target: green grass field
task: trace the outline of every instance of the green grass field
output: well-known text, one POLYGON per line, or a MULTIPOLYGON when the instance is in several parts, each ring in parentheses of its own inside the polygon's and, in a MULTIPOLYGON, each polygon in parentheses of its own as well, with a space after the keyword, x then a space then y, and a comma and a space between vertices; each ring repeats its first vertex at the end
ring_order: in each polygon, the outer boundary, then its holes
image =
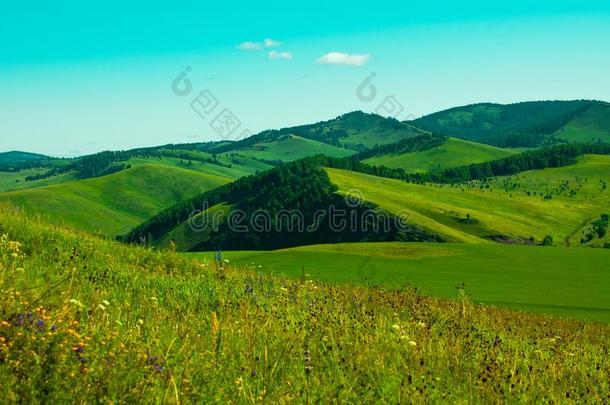
POLYGON ((365 160, 362 162, 374 166, 384 166, 392 168, 401 168, 410 173, 438 171, 456 167, 499 159, 515 154, 515 152, 510 150, 495 147, 488 145, 467 141, 455 138, 449 138, 446 142, 439 146, 424 151, 399 154, 392 154, 377 156, 365 160))
POLYGON ((450 137, 445 143, 437 147, 419 152, 396 154, 392 154, 377 156, 365 160, 362 162, 372 166, 383 166, 403 169, 409 173, 423 173, 433 171, 438 171, 471 164, 486 162, 514 155, 516 152, 506 149, 497 148, 497 147, 450 137))
MULTIPOLYGON (((269 169, 271 166, 262 162, 232 154, 216 155, 217 163, 208 162, 200 160, 213 159, 213 154, 199 151, 167 149, 163 152, 169 156, 157 157, 141 157, 129 159, 120 163, 134 167, 144 165, 157 165, 183 169, 214 176, 227 177, 231 179, 235 179, 269 169), (192 157, 190 161, 179 156, 186 155, 192 157)), ((50 167, 28 169, 17 172, 0 172, 0 193, 4 192, 31 189, 69 182, 76 180, 74 172, 65 173, 34 181, 24 181, 27 176, 44 174, 49 171, 50 167)), ((51 164, 55 167, 67 164, 67 161, 56 160, 51 164)))
POLYGON ((347 130, 348 135, 341 139, 341 143, 347 147, 359 150, 363 146, 367 148, 372 148, 379 145, 383 145, 395 143, 400 141, 426 133, 427 132, 411 126, 406 124, 399 130, 392 128, 369 128, 362 130, 347 130))
MULTIPOLYGON (((391 243, 363 243, 307 246, 268 252, 225 252, 224 257, 237 266, 250 266, 265 273, 301 277, 303 268, 309 276, 318 281, 398 288, 408 284, 417 287, 422 294, 455 299, 460 292, 456 287, 463 285, 474 301, 493 305, 546 314, 558 315, 588 320, 610 322, 610 250, 467 244, 428 244, 395 242, 391 243)), ((200 259, 206 263, 214 259, 212 253, 184 253, 187 257, 200 259)))
POLYGON ((220 155, 218 159, 223 165, 206 162, 189 161, 179 158, 172 157, 154 158, 132 158, 124 163, 134 166, 153 164, 193 171, 199 173, 235 179, 245 176, 254 174, 258 171, 263 171, 272 167, 264 163, 245 158, 231 158, 220 155), (235 164, 236 160, 239 164, 235 164))
POLYGON ((610 105, 594 105, 571 121, 555 134, 560 138, 572 142, 600 142, 610 143, 610 105))
MULTIPOLYGON (((479 403, 564 402, 568 399, 605 403, 610 401, 608 325, 560 319, 476 305, 461 293, 456 301, 428 298, 409 289, 391 290, 265 275, 252 266, 241 268, 223 263, 222 268, 185 259, 173 253, 128 246, 46 224, 0 204, 0 324, 0 398, 7 403, 122 403, 147 402, 170 403, 347 403, 460 402, 479 403)), ((429 254, 439 255, 435 245, 430 253, 385 249, 389 258, 407 254, 413 260, 430 260, 429 254)), ((342 260, 367 253, 364 247, 342 254, 342 260)), ((451 245, 439 260, 459 257, 451 245)), ((607 275, 602 274, 591 300, 595 300, 607 275)), ((320 252, 309 258, 320 262, 320 252)), ((541 295, 551 289, 541 285, 541 295)), ((346 262, 335 260, 335 265, 345 266, 346 262)), ((306 263, 308 273, 315 263, 306 263)))
POLYGON ((486 243, 490 237, 502 235, 506 239, 526 241, 532 236, 538 244, 547 235, 551 235, 558 245, 573 245, 577 242, 581 228, 610 209, 610 190, 603 188, 603 183, 610 181, 610 156, 585 156, 576 165, 526 172, 513 177, 495 179, 488 187, 477 182, 466 185, 418 185, 336 169, 327 169, 332 182, 338 185, 341 193, 357 192, 367 201, 374 203, 390 212, 404 216, 411 222, 443 236, 449 241, 476 243, 486 243), (544 198, 551 194, 551 199, 544 198))
POLYGON ((238 149, 233 152, 242 156, 269 161, 292 161, 306 157, 321 154, 334 157, 345 157, 357 153, 352 150, 326 144, 321 142, 292 135, 286 135, 272 142, 260 143, 245 149, 238 149))
POLYGON ((35 169, 29 169, 16 172, 0 172, 0 193, 3 192, 48 186, 49 185, 62 183, 74 180, 74 177, 72 173, 67 173, 43 179, 32 181, 25 181, 26 177, 34 175, 40 175, 48 172, 49 168, 39 168, 35 169))
POLYGON ((31 189, 0 194, 0 200, 7 201, 24 208, 29 212, 43 214, 56 221, 63 222, 76 228, 109 236, 125 233, 135 226, 167 207, 201 192, 231 182, 231 178, 218 176, 162 165, 142 164, 114 174, 97 178, 70 182, 31 189))

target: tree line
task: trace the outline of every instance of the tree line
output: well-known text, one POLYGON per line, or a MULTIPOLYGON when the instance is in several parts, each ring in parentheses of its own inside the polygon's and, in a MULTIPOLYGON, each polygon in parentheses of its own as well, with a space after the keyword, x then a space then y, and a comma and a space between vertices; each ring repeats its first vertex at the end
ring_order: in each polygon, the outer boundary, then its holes
POLYGON ((402 180, 408 182, 421 184, 426 182, 439 183, 459 183, 474 180, 480 180, 493 177, 512 175, 520 172, 545 168, 566 166, 577 162, 577 158, 586 154, 593 154, 610 155, 610 144, 562 144, 526 152, 497 160, 458 167, 436 172, 420 173, 408 173, 402 168, 390 168, 382 166, 370 166, 361 162, 353 157, 341 158, 335 158, 319 155, 315 157, 320 164, 328 167, 348 170, 376 176, 402 180))

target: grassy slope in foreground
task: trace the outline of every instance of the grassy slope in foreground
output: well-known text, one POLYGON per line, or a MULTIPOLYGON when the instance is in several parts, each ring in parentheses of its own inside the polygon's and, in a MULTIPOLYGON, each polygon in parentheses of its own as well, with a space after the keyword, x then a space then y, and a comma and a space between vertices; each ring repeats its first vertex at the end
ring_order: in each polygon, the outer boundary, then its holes
POLYGON ((133 227, 165 208, 208 189, 214 188, 232 180, 230 178, 215 176, 162 165, 149 165, 138 166, 110 175, 97 178, 71 182, 28 190, 18 191, 0 194, 0 200, 9 201, 18 206, 22 206, 30 212, 42 213, 57 221, 64 222, 76 228, 111 236, 127 232, 133 227))
POLYGON ((246 269, 225 268, 221 271, 173 255, 132 247, 49 226, 0 205, 0 265, 0 294, 7 299, 0 300, 0 397, 9 402, 79 403, 90 402, 313 402, 451 402, 486 403, 509 402, 564 402, 566 398, 610 402, 608 325, 561 320, 473 305, 467 300, 453 302, 422 297, 410 291, 396 292, 347 285, 337 286, 260 275, 246 269))
POLYGON ((576 165, 525 172, 513 177, 496 179, 489 188, 480 188, 477 182, 470 186, 460 185, 420 185, 335 169, 327 169, 333 183, 337 184, 341 192, 347 193, 351 190, 359 190, 365 200, 375 203, 392 213, 407 212, 410 216, 410 221, 440 234, 453 241, 478 243, 486 242, 482 237, 501 235, 526 239, 532 236, 539 242, 547 235, 552 235, 558 244, 567 244, 566 240, 571 237, 586 223, 607 211, 610 204, 610 191, 602 188, 600 181, 610 181, 610 156, 594 156, 582 157, 576 165), (549 200, 545 200, 543 195, 564 190, 549 200), (560 185, 570 180, 571 188, 563 190, 560 185), (505 190, 504 181, 511 186, 515 185, 515 189, 505 190), (571 197, 568 192, 572 188, 578 191, 571 197), (471 221, 464 220, 470 214, 471 221))
POLYGON ((499 159, 516 154, 513 151, 492 146, 463 140, 455 138, 449 138, 444 144, 427 150, 417 152, 398 154, 390 154, 374 157, 365 160, 362 162, 374 166, 384 166, 392 168, 401 168, 410 173, 437 171, 476 163, 480 163, 499 159))
MULTIPOLYGON (((283 274, 295 277, 301 276, 303 265, 307 274, 319 281, 399 287, 409 284, 417 287, 425 294, 446 298, 455 298, 459 295, 456 287, 465 284, 466 289, 474 301, 546 314, 552 314, 588 320, 610 322, 610 300, 608 293, 610 286, 610 250, 537 247, 494 245, 395 243, 364 243, 309 246, 268 252, 224 252, 233 265, 242 266, 249 265, 267 273, 283 274)), ((209 260, 213 259, 213 253, 191 253, 186 256, 209 260)))

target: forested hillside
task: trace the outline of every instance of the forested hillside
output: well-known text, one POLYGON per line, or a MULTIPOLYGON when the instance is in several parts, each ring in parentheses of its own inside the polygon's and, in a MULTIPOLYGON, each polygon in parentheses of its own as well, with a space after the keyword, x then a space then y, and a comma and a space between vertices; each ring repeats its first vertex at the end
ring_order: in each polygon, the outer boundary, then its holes
POLYGON ((230 204, 234 218, 230 221, 223 217, 217 230, 210 235, 201 229, 214 224, 208 223, 192 228, 190 232, 203 235, 196 245, 187 246, 187 250, 242 249, 270 249, 317 243, 402 240, 439 241, 443 239, 410 224, 403 225, 395 216, 377 209, 374 205, 359 201, 353 204, 335 193, 337 189, 330 181, 319 160, 314 158, 308 158, 275 168, 262 174, 241 179, 220 188, 206 192, 160 213, 133 230, 120 240, 138 243, 156 243, 175 228, 184 224, 206 209, 222 204, 230 204), (330 218, 335 212, 342 212, 341 221, 350 220, 349 227, 336 231, 330 218))
MULTIPOLYGON (((579 100, 577 101, 551 101, 525 102, 505 105, 486 103, 454 108, 428 115, 410 122, 414 126, 436 133, 501 146, 519 147, 551 144, 567 140, 578 141, 583 140, 571 136, 559 138, 556 134, 571 122, 587 112, 591 108, 598 108, 608 104, 600 101, 579 100)), ((593 128, 598 124, 591 122, 593 128)), ((594 136, 595 141, 599 138, 594 136)))

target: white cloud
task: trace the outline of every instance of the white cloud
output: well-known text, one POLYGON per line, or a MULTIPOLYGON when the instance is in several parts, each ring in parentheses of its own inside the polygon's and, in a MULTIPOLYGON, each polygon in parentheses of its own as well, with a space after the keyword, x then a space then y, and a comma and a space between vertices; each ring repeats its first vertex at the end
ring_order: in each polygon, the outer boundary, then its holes
POLYGON ((248 51, 259 51, 265 49, 263 48, 268 48, 280 46, 282 43, 279 41, 268 38, 261 42, 257 42, 249 41, 243 42, 237 46, 237 49, 248 51))
POLYGON ((264 47, 268 48, 271 47, 276 47, 282 45, 282 42, 267 38, 263 42, 264 47))
POLYGON ((292 53, 288 52, 270 51, 268 55, 268 58, 271 59, 292 59, 293 57, 292 53))
POLYGON ((319 64, 331 64, 335 65, 356 66, 361 66, 365 64, 370 58, 370 54, 348 54, 340 52, 329 52, 318 59, 317 62, 319 64))
POLYGON ((252 51, 259 50, 263 49, 261 43, 247 41, 238 45, 237 48, 241 50, 252 51))

